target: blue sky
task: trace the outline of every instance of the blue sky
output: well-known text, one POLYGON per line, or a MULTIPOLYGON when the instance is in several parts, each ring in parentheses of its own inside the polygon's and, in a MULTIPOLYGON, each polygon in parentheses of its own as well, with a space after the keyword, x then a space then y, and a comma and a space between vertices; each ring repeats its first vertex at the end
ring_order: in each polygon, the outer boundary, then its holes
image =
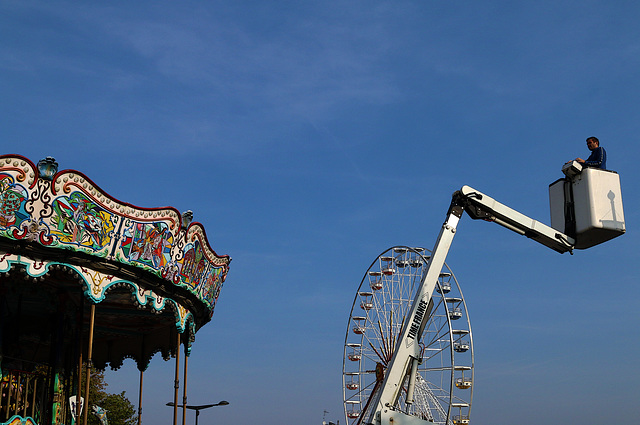
MULTIPOLYGON (((18 153, 35 161, 53 155, 63 169, 79 169, 114 197, 144 207, 174 206, 181 211, 191 209, 205 228, 213 249, 234 259, 211 323, 198 332, 190 360, 189 403, 198 404, 229 400, 231 405, 201 412, 200 423, 319 424, 323 418, 343 422, 341 398, 342 349, 351 304, 363 274, 376 256, 392 245, 433 246, 453 193, 465 183, 542 222, 549 222, 547 186, 560 177, 562 162, 588 154, 584 138, 595 134, 608 151, 608 167, 620 173, 628 234, 592 249, 562 256, 497 226, 463 218, 447 261, 460 282, 469 309, 475 342, 476 368, 472 424, 633 423, 638 419, 639 340, 638 279, 638 114, 640 55, 640 6, 635 1, 333 1, 88 2, 6 1, 0 5, 0 132, 6 153, 18 153)), ((174 363, 156 357, 145 376, 144 423, 170 423, 174 363)), ((136 402, 138 376, 131 362, 108 376, 111 391, 123 391, 136 402)))

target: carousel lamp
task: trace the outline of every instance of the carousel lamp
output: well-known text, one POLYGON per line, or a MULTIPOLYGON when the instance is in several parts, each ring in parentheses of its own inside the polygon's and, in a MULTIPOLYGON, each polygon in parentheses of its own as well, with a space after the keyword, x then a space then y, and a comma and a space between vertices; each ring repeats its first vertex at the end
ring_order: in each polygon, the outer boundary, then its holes
POLYGON ((186 229, 191 223, 193 219, 193 212, 190 210, 188 210, 182 213, 182 227, 186 229))
POLYGON ((58 164, 54 158, 49 156, 40 160, 37 165, 40 177, 45 180, 50 181, 52 180, 53 176, 57 173, 58 169, 58 164))

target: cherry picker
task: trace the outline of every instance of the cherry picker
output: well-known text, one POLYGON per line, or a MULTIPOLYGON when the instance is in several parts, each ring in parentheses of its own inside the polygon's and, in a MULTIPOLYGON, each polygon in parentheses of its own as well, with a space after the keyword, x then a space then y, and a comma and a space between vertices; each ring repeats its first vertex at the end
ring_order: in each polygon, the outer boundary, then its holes
MULTIPOLYGON (((549 185, 549 195, 551 211, 551 227, 543 224, 519 212, 468 186, 464 186, 453 194, 451 203, 415 297, 406 319, 392 358, 384 371, 380 371, 378 381, 367 405, 372 407, 364 411, 358 423, 366 425, 428 425, 428 420, 409 414, 409 406, 414 403, 414 391, 418 366, 421 361, 420 339, 429 314, 429 304, 440 273, 456 232, 458 223, 465 213, 471 218, 493 222, 535 241, 559 253, 573 253, 573 249, 585 249, 624 234, 625 228, 619 177, 616 172, 584 167, 574 161, 562 167, 565 177, 549 185)), ((470 423, 467 416, 460 424, 470 423)), ((448 423, 458 425, 454 420, 449 419, 448 423)))

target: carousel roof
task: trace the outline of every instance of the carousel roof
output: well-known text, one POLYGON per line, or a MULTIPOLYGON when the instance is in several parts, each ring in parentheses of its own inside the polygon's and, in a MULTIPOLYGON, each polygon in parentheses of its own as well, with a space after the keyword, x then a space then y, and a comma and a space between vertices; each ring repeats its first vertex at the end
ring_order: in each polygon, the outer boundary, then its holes
MULTIPOLYGON (((88 305, 96 304, 96 325, 93 360, 97 367, 118 367, 126 357, 134 358, 142 370, 154 354, 160 351, 165 357, 175 350, 176 333, 189 335, 183 339, 188 352, 197 330, 210 321, 231 261, 228 255, 219 255, 210 247, 203 225, 191 222, 191 212, 182 215, 174 208, 142 208, 116 200, 80 172, 72 170, 57 171, 55 160, 50 157, 35 164, 20 155, 0 155, 0 314, 16 319, 16 335, 7 337, 19 353, 2 346, 7 358, 28 358, 35 363, 50 354, 40 346, 51 344, 56 325, 51 319, 56 311, 59 317, 78 316, 80 324, 87 322, 88 305)), ((62 332, 64 338, 71 339, 83 336, 81 327, 75 329, 76 334, 62 332)))

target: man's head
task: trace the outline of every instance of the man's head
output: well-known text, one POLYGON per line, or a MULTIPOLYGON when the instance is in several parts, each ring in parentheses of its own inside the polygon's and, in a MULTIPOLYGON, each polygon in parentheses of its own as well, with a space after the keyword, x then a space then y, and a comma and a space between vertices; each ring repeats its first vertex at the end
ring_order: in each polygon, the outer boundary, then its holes
POLYGON ((591 151, 599 147, 599 142, 598 138, 591 136, 593 137, 588 137, 586 140, 587 146, 591 151))

